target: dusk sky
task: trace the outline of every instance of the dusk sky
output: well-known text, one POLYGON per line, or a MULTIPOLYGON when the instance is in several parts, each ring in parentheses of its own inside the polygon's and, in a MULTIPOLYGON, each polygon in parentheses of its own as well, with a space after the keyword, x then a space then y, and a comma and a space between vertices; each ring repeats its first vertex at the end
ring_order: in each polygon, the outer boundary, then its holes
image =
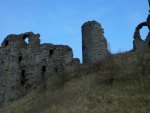
MULTIPOLYGON (((81 27, 84 22, 92 20, 96 20, 101 24, 104 29, 105 34, 104 34, 107 40, 110 44, 111 52, 114 53, 126 51, 132 49, 133 35, 136 26, 140 23, 146 21, 148 14, 149 7, 148 4, 148 0, 0 0, 0 26, 1 24, 0 31, 0 42, 2 42, 5 37, 10 34, 18 34, 32 31, 32 32, 41 34, 41 43, 48 43, 68 45, 72 48, 74 53, 74 57, 82 59, 81 36, 81 27)), ((146 35, 148 31, 146 27, 141 32, 143 39, 146 35)))

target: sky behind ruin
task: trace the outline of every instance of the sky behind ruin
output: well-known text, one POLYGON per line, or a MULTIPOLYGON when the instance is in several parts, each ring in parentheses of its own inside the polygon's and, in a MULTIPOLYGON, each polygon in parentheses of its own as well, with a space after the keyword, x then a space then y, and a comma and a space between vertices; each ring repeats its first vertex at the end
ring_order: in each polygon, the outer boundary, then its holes
MULTIPOLYGON (((133 34, 136 26, 140 23, 146 20, 148 13, 148 0, 0 0, 0 26, 1 24, 0 31, 0 42, 2 42, 5 37, 10 34, 18 34, 31 31, 35 33, 41 33, 41 43, 46 43, 61 44, 68 45, 72 48, 74 53, 74 57, 82 58, 81 37, 82 39, 81 32, 81 25, 85 22, 91 20, 95 20, 99 22, 102 26, 104 28, 105 34, 104 34, 107 40, 110 44, 111 52, 114 53, 126 51, 132 49, 133 34)), ((145 37, 147 33, 147 28, 144 28, 141 32, 143 37, 145 37)))

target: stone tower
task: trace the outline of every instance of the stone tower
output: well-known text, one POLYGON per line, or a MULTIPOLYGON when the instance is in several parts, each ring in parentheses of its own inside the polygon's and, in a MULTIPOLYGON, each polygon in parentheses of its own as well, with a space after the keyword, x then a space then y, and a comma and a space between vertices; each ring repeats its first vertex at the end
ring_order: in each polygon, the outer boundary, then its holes
POLYGON ((108 53, 108 51, 107 42, 103 34, 104 33, 103 29, 99 23, 95 21, 89 21, 85 23, 82 26, 82 53, 83 63, 88 63, 88 64, 92 63, 96 63, 105 57, 108 53))

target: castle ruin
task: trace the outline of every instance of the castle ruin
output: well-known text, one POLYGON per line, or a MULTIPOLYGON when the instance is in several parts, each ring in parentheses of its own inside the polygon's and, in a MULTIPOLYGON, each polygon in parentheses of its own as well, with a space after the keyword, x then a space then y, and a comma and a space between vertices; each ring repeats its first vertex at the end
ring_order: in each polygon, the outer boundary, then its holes
MULTIPOLYGON (((133 44, 133 50, 136 51, 141 52, 145 51, 149 51, 150 47, 150 14, 148 14, 147 21, 145 22, 140 23, 136 28, 135 30, 133 44), (140 33, 140 30, 143 29, 141 28, 145 26, 148 27, 149 31, 147 36, 145 40, 142 40, 140 33)), ((149 5, 149 9, 150 7, 150 0, 148 0, 149 5)), ((150 9, 149 11, 149 12, 150 13, 150 9)))
POLYGON ((85 23, 84 23, 82 27, 82 51, 83 63, 87 63, 88 64, 92 63, 96 63, 98 62, 108 55, 108 52, 107 41, 103 34, 104 32, 103 28, 101 26, 98 22, 94 21, 89 21, 85 23))
POLYGON ((150 30, 150 16, 149 14, 146 22, 144 22, 140 23, 136 28, 134 35, 133 48, 134 51, 137 51, 142 52, 144 50, 149 50, 150 48, 150 32, 149 30, 148 34, 145 40, 142 40, 140 33, 140 28, 141 30, 143 26, 149 27, 147 28, 150 30))
MULTIPOLYGON (((78 58, 73 58, 73 54, 72 50, 69 46, 65 45, 42 44, 40 44, 40 34, 35 34, 31 32, 27 32, 19 35, 13 34, 9 35, 5 38, 0 47, 0 84, 0 107, 6 105, 15 101, 29 93, 32 89, 36 89, 41 83, 45 82, 52 76, 62 72, 69 69, 73 69, 79 66, 80 62, 78 58), (28 42, 24 41, 28 38, 28 42)), ((109 54, 107 42, 106 38, 104 36, 104 30, 98 22, 94 21, 88 21, 82 25, 82 50, 83 64, 91 64, 99 62, 103 59, 109 54)), ((143 26, 147 26, 150 30, 150 16, 149 14, 147 21, 142 23, 137 26, 134 34, 133 49, 134 51, 138 51, 149 50, 150 46, 150 31, 146 39, 147 40, 142 40, 140 34, 140 30, 143 26)))
POLYGON ((73 59, 73 54, 72 50, 69 46, 63 45, 44 44, 40 44, 39 34, 35 34, 31 32, 29 32, 18 35, 13 34, 6 37, 2 43, 2 44, 0 48, 0 82, 0 106, 6 105, 24 96, 25 95, 33 89, 34 89, 43 82, 44 82, 51 76, 59 72, 66 70, 70 65, 70 68, 78 64, 79 64, 79 60, 74 58, 73 59), (24 40, 28 39, 29 41, 28 43, 24 40))
MULTIPOLYGON (((39 84, 46 82, 50 77, 59 73, 62 71, 73 69, 79 65, 80 63, 79 59, 75 58, 73 58, 73 54, 72 50, 69 46, 65 45, 42 44, 40 44, 40 36, 39 34, 35 34, 31 32, 25 32, 27 33, 19 34, 20 35, 12 34, 7 36, 2 43, 0 49, 0 81, 1 79, 0 86, 0 106, 7 105, 24 96, 28 93, 33 89, 37 88, 39 84), (28 40, 28 42, 25 41, 28 40)), ((99 61, 103 58, 108 54, 107 43, 107 42, 103 34, 103 29, 102 29, 100 24, 95 21, 90 21, 85 23, 82 27, 82 33, 83 37, 82 40, 83 58, 83 62, 84 64, 91 63, 95 63, 99 61)))

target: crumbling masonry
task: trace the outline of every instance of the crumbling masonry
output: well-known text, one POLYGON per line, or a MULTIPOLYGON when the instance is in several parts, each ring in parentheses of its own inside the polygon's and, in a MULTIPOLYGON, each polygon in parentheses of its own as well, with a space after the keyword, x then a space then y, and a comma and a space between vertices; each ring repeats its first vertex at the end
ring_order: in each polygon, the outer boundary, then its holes
POLYGON ((89 64, 93 63, 97 63, 98 62, 104 58, 108 55, 108 52, 107 41, 103 34, 104 32, 103 28, 101 26, 98 22, 94 21, 89 21, 85 23, 84 23, 82 27, 82 51, 83 59, 83 63, 89 64))
POLYGON ((133 48, 134 51, 139 51, 140 52, 147 51, 148 50, 149 52, 150 46, 150 32, 149 30, 148 34, 145 40, 142 40, 140 33, 140 28, 141 30, 143 26, 147 26, 150 31, 150 15, 149 14, 146 22, 144 22, 140 23, 136 28, 134 35, 133 48))
POLYGON ((36 88, 40 84, 46 80, 51 76, 66 69, 67 66, 74 66, 78 64, 79 64, 79 60, 73 58, 73 54, 71 48, 65 45, 42 44, 40 44, 39 34, 34 34, 31 32, 27 32, 27 33, 16 35, 13 34, 6 37, 2 43, 2 45, 0 48, 0 100, 0 106, 5 105, 14 101, 22 97, 27 94, 30 90, 36 88), (30 40, 28 41, 30 42, 25 42, 26 39, 30 40))
MULTIPOLYGON (((65 45, 42 44, 40 44, 39 34, 35 34, 31 32, 29 32, 18 35, 13 34, 6 37, 2 43, 0 49, 0 64, 1 62, 0 69, 0 106, 7 105, 12 102, 22 97, 28 93, 42 83, 44 83, 49 77, 58 73, 59 72, 76 68, 79 63, 80 65, 80 63, 79 59, 77 59, 73 58, 73 53, 71 48, 65 45), (28 42, 24 41, 28 38, 28 42)), ((83 37, 82 39, 83 59, 83 63, 95 63, 99 61, 103 58, 108 54, 107 43, 107 42, 103 34, 103 29, 102 29, 100 24, 95 21, 90 21, 85 23, 82 27, 82 33, 83 37)))

